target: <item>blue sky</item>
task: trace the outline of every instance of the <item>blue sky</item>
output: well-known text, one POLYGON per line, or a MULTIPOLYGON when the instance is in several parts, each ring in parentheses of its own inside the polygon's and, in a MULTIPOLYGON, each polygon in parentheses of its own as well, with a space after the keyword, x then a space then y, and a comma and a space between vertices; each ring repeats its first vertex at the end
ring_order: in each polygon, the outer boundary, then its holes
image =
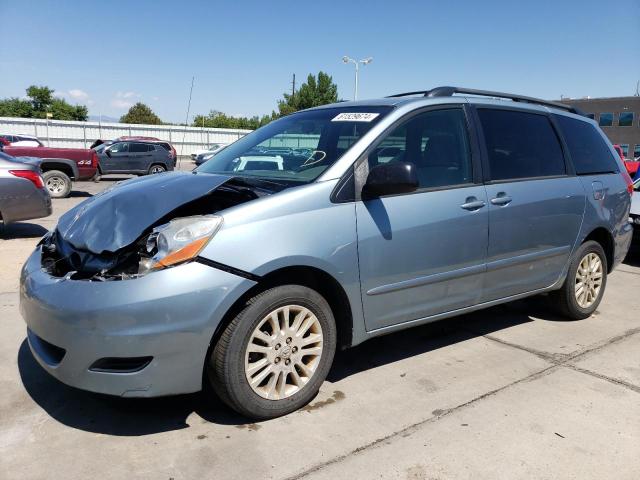
POLYGON ((190 116, 214 109, 231 114, 249 115, 270 113, 285 90, 289 92, 292 72, 300 82, 309 72, 327 71, 338 85, 340 98, 349 99, 353 94, 353 66, 340 62, 344 54, 359 58, 373 56, 373 62, 361 70, 359 98, 377 97, 409 90, 448 84, 521 93, 545 98, 631 95, 640 76, 640 0, 540 0, 524 2, 510 0, 442 1, 291 1, 287 0, 174 2, 164 1, 74 1, 56 2, 0 0, 0 97, 22 96, 28 84, 49 85, 71 102, 87 104, 91 115, 121 116, 130 104, 140 100, 150 105, 163 120, 177 122, 185 118, 191 75, 196 77, 190 116))

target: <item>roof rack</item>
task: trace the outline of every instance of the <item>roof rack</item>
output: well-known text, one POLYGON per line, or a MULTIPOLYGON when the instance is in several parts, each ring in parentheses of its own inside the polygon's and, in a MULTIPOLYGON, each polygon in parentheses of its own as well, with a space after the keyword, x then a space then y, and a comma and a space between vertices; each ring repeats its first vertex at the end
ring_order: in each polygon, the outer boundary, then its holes
POLYGON ((433 98, 442 97, 449 97, 455 94, 464 94, 478 96, 509 99, 515 102, 521 102, 541 105, 564 110, 577 114, 584 115, 580 110, 568 105, 556 102, 520 95, 491 91, 465 88, 448 86, 442 86, 427 90, 408 92, 389 96, 389 98, 394 98, 421 94, 425 97, 433 98))

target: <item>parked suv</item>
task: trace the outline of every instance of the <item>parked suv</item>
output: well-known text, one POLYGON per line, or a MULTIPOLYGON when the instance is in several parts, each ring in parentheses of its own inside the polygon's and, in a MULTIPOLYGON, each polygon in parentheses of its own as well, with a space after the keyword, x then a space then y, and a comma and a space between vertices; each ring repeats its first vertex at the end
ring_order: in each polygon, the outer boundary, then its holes
POLYGON ((171 151, 157 141, 137 141, 116 141, 108 145, 103 144, 95 148, 99 158, 99 162, 100 174, 122 173, 133 174, 149 174, 160 173, 174 169, 176 160, 171 151))
POLYGON ((603 298, 608 273, 624 259, 633 233, 629 219, 632 185, 621 161, 596 123, 567 106, 515 95, 447 87, 381 99, 328 105, 288 115, 243 137, 195 170, 128 180, 68 211, 27 260, 21 275, 21 311, 27 323, 30 348, 40 364, 59 380, 83 389, 121 396, 147 397, 199 391, 207 381, 226 403, 246 416, 262 419, 284 415, 304 405, 315 395, 329 371, 336 348, 349 347, 379 335, 548 291, 567 320, 589 318, 603 298), (277 153, 276 169, 271 145, 286 146, 277 153))

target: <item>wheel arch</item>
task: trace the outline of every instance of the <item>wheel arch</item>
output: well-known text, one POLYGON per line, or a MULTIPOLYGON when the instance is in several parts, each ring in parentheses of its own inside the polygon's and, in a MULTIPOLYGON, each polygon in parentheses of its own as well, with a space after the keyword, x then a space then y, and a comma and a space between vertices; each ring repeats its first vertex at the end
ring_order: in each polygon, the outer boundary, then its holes
POLYGON ((78 176, 78 168, 76 163, 71 160, 63 159, 42 159, 40 164, 40 168, 43 173, 47 171, 54 170, 58 170, 67 175, 70 179, 75 180, 78 176))
POLYGON ((582 243, 589 241, 595 241, 601 245, 605 253, 607 264, 607 272, 611 272, 614 261, 614 253, 615 245, 613 237, 610 231, 605 228, 600 226, 595 228, 587 235, 585 237, 582 243))
POLYGON ((209 348, 205 362, 220 336, 225 329, 251 298, 263 291, 280 285, 295 284, 302 285, 315 290, 326 299, 334 315, 338 337, 338 348, 346 348, 352 345, 353 327, 353 315, 347 294, 338 281, 327 272, 316 267, 306 266, 287 266, 272 271, 260 277, 259 281, 232 304, 216 327, 209 348))

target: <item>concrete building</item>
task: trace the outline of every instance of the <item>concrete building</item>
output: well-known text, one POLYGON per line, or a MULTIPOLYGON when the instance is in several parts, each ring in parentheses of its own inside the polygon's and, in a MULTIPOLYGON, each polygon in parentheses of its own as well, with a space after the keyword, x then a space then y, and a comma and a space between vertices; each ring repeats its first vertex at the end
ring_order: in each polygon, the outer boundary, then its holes
POLYGON ((640 96, 630 96, 626 97, 592 98, 574 99, 564 98, 559 101, 575 107, 586 113, 597 121, 612 143, 620 145, 626 157, 630 159, 640 157, 640 96))

